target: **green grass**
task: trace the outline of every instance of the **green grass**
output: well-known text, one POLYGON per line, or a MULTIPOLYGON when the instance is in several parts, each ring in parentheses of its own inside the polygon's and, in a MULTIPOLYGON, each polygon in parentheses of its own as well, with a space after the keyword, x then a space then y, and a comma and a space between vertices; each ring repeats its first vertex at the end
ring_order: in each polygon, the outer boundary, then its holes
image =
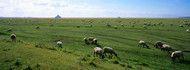
POLYGON ((174 50, 190 51, 190 33, 186 33, 186 29, 190 29, 189 26, 179 27, 180 24, 183 24, 184 21, 190 21, 190 19, 182 18, 184 19, 178 18, 125 18, 121 19, 107 18, 82 19, 67 18, 63 19, 39 18, 14 18, 8 19, 1 18, 0 21, 0 70, 6 70, 11 68, 15 70, 29 69, 30 68, 36 70, 45 70, 49 69, 56 70, 63 70, 67 69, 72 70, 82 69, 87 70, 97 70, 101 69, 106 70, 119 70, 130 69, 140 70, 138 69, 149 70, 155 69, 162 70, 186 70, 190 69, 190 52, 184 52, 185 61, 183 62, 177 61, 173 62, 170 58, 170 54, 166 52, 159 49, 154 48, 153 46, 156 41, 162 41, 167 44, 171 45, 174 50), (93 49, 97 45, 86 45, 83 40, 84 37, 94 37, 98 39, 98 43, 102 47, 107 46, 111 47, 115 50, 118 55, 120 59, 113 57, 113 59, 107 59, 109 58, 102 59, 93 56, 93 49), (150 49, 143 48, 141 47, 137 47, 139 40, 145 40, 150 47, 150 49), (165 26, 158 25, 156 26, 147 26, 147 29, 143 28, 145 22, 150 23, 158 23, 162 22, 165 26), (12 43, 10 37, 8 37, 12 34, 17 34, 17 43, 12 43), (63 48, 59 48, 56 43, 59 40, 63 42, 63 48), (106 27, 105 24, 108 23, 113 27, 106 27), (14 30, 11 32, 7 32, 10 27, 14 30), (113 29, 114 25, 118 27, 118 29, 113 29), (169 26, 172 22, 175 26, 169 26), (133 23, 136 27, 130 27, 133 23), (34 29, 39 25, 40 29, 34 29), (20 65, 14 65, 19 61, 20 65), (124 23, 124 27, 120 26, 124 23), (119 24, 118 21, 123 21, 119 24), (49 25, 54 24, 53 27, 49 25), (88 21, 94 21, 91 23, 88 21), (78 25, 81 28, 77 28, 78 25), (85 20, 85 22, 82 21, 85 20), (92 25, 92 27, 89 26, 92 25))

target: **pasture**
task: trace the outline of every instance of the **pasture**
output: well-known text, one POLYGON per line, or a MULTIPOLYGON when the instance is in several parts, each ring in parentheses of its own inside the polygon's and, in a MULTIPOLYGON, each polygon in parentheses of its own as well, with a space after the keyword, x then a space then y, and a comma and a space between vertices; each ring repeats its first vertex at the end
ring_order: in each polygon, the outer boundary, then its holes
POLYGON ((190 18, 119 18, 121 19, 115 18, 63 18, 59 19, 49 18, 1 18, 0 21, 0 69, 3 70, 11 69, 16 70, 27 70, 31 69, 36 70, 82 70, 125 70, 123 69, 134 70, 186 70, 190 69, 190 34, 185 31, 190 28, 190 26, 184 25, 184 23, 190 23, 190 18), (184 52, 184 57, 185 61, 181 61, 177 60, 173 61, 170 59, 171 55, 166 52, 161 50, 154 47, 155 41, 161 41, 165 43, 170 45, 176 51, 180 50, 184 52), (107 57, 101 59, 98 57, 94 57, 94 49, 97 45, 102 48, 106 46, 113 48, 118 55, 119 59, 113 56, 112 60, 107 57), (91 45, 86 45, 83 40, 84 37, 95 37, 98 41, 98 45, 90 44, 91 45), (139 40, 144 40, 149 45, 149 49, 141 47, 138 47, 139 40), (11 34, 15 34, 17 36, 16 43, 11 41, 10 36, 11 34), (58 41, 63 41, 63 48, 58 47, 56 43, 58 41), (107 23, 111 25, 111 27, 106 26, 107 23), (11 27, 12 31, 6 31, 11 27), (179 27, 179 25, 183 25, 185 27, 179 27), (145 24, 147 28, 143 28, 145 24), (122 23, 125 26, 121 26, 122 23), (36 29, 37 26, 40 29, 36 29))

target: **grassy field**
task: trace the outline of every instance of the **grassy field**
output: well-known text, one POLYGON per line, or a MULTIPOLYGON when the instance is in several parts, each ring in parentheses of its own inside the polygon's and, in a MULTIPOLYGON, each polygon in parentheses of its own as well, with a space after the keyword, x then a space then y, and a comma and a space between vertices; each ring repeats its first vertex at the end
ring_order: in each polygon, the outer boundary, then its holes
POLYGON ((186 33, 186 29, 190 29, 190 26, 184 25, 184 22, 190 22, 190 19, 184 18, 123 18, 119 19, 113 18, 95 18, 91 19, 73 18, 58 19, 48 18, 15 18, 9 19, 1 18, 0 21, 0 70, 5 70, 9 69, 18 70, 27 70, 31 69, 36 70, 82 70, 122 70, 126 69, 131 70, 177 70, 190 70, 190 33, 186 33), (92 44, 86 45, 83 40, 84 37, 94 37, 98 39, 98 46, 102 47, 107 46, 114 48, 120 59, 114 58, 110 60, 107 56, 104 60, 93 56, 93 48, 97 46, 92 44), (170 55, 166 51, 162 51, 154 47, 154 43, 157 41, 162 41, 172 46, 173 49, 177 51, 178 50, 184 51, 184 55, 185 61, 183 62, 178 60, 174 61, 171 60, 170 55), (138 45, 139 40, 145 40, 150 47, 150 49, 145 48, 136 46, 138 45), (10 35, 15 33, 17 37, 17 42, 15 43, 11 42, 10 35), (158 23, 162 22, 162 24, 154 26, 146 26, 148 27, 143 29, 144 23, 158 24, 158 23), (56 43, 59 40, 63 42, 63 48, 59 48, 56 43), (108 23, 112 26, 110 27, 104 26, 108 23), (114 25, 118 27, 118 29, 113 29, 114 25), (11 32, 6 31, 10 28, 12 28, 11 32), (179 27, 179 25, 183 25, 185 27, 179 27), (37 25, 41 28, 36 29, 37 25), (124 27, 120 26, 124 23, 124 27), (169 25, 173 23, 173 26, 169 25), (135 27, 131 27, 132 24, 135 27), (78 25, 81 28, 77 28, 78 25), (53 24, 53 26, 49 25, 53 24))

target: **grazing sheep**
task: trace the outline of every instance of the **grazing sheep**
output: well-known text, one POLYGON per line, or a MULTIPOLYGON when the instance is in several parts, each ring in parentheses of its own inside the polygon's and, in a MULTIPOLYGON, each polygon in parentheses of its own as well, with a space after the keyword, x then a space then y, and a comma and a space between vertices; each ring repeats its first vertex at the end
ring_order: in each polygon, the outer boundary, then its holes
POLYGON ((16 42, 16 35, 15 34, 11 34, 10 37, 12 40, 12 42, 16 42))
POLYGON ((168 51, 169 54, 169 51, 175 51, 171 48, 172 47, 166 44, 163 44, 161 50, 161 51, 164 50, 164 51, 168 51))
POLYGON ((189 29, 187 29, 186 32, 190 33, 189 29))
POLYGON ((149 47, 146 43, 145 41, 141 40, 140 39, 138 47, 139 46, 144 46, 142 47, 146 46, 148 49, 149 47))
POLYGON ((92 42, 94 43, 92 44, 97 44, 97 40, 98 41, 95 37, 92 42))
POLYGON ((82 40, 84 40, 85 44, 89 44, 88 39, 86 37, 82 40))
POLYGON ((154 47, 159 48, 160 47, 161 48, 164 43, 165 42, 158 41, 157 40, 154 46, 154 47))
POLYGON ((6 31, 11 32, 12 30, 12 28, 10 28, 6 31))
POLYGON ((95 47, 94 50, 94 56, 97 55, 95 56, 100 55, 98 56, 102 58, 103 60, 104 58, 104 53, 102 49, 98 47, 95 47))
POLYGON ((49 25, 52 26, 53 26, 53 24, 49 25))
POLYGON ((39 29, 41 27, 37 26, 36 29, 39 29))
POLYGON ((63 42, 59 41, 58 40, 57 45, 62 48, 62 43, 63 42))
POLYGON ((176 60, 174 59, 176 58, 180 59, 181 56, 184 62, 184 58, 183 53, 182 51, 174 51, 176 52, 172 52, 171 57, 172 61, 176 60))
POLYGON ((118 57, 116 53, 115 53, 114 49, 113 49, 109 47, 105 47, 103 48, 105 57, 106 55, 106 53, 110 53, 111 54, 111 58, 113 53, 118 59, 118 57))

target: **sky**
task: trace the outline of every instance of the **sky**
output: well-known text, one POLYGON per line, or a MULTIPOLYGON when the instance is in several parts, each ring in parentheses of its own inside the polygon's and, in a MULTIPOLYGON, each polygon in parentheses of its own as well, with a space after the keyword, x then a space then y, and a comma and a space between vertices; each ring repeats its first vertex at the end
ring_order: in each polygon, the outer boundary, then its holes
POLYGON ((59 14, 62 17, 119 17, 117 16, 124 17, 157 17, 173 17, 190 16, 190 0, 0 0, 0 17, 54 17, 59 14))

